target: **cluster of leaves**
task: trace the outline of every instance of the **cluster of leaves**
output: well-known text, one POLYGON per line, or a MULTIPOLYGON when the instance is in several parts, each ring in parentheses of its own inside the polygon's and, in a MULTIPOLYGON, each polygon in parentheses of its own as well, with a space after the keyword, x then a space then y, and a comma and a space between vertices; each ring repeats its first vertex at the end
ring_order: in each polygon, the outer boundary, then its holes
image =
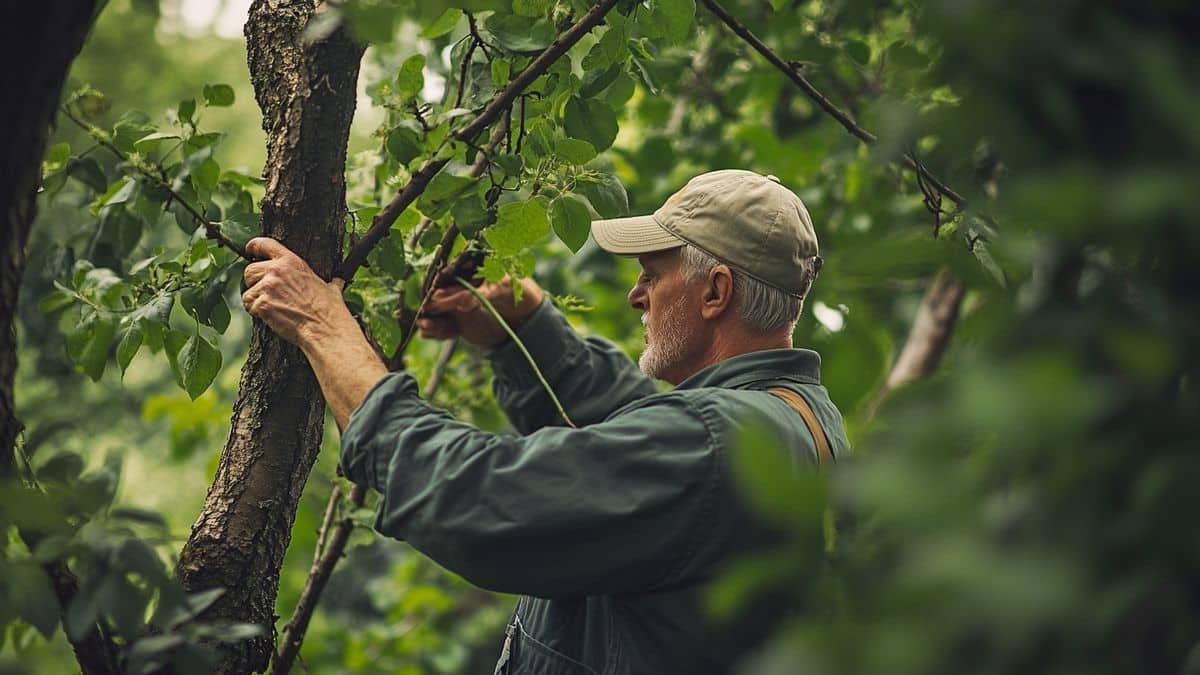
MULTIPOLYGON (((168 113, 174 131, 159 131, 142 113, 125 113, 110 131, 97 128, 82 118, 107 106, 102 94, 85 87, 64 102, 64 115, 85 127, 95 144, 74 156, 66 142, 51 147, 44 166, 46 196, 86 205, 95 231, 88 247, 75 262, 69 278, 55 282, 56 290, 40 302, 45 313, 62 317, 68 331, 68 350, 78 367, 94 381, 102 377, 115 341, 115 359, 123 374, 143 345, 153 353, 164 353, 180 387, 194 399, 210 386, 221 366, 221 353, 209 334, 225 333, 231 318, 227 297, 236 289, 240 275, 238 250, 257 230, 254 193, 260 181, 236 170, 223 170, 213 156, 222 134, 198 131, 197 100, 188 98, 168 113), (118 160, 106 168, 93 154, 100 152, 118 160), (147 251, 156 242, 182 242, 177 252, 158 245, 147 251), (75 181, 74 190, 64 191, 69 179, 75 181), (171 321, 176 305, 181 315, 171 321), (216 232, 223 240, 210 239, 216 232)), ((204 86, 203 106, 227 106, 233 103, 233 90, 227 85, 204 86)))
POLYGON ((5 534, 0 541, 0 642, 10 636, 18 651, 27 647, 33 629, 49 640, 59 627, 76 643, 97 629, 116 645, 120 672, 149 673, 168 665, 182 673, 207 673, 215 656, 211 641, 236 641, 259 634, 261 629, 252 625, 202 622, 196 618, 223 593, 223 588, 189 595, 179 587, 154 547, 170 537, 159 514, 131 507, 112 507, 120 466, 118 458, 110 456, 100 468, 85 471, 84 459, 76 453, 60 452, 34 465, 25 464, 24 485, 8 484, 0 493, 0 526, 5 534), (70 584, 71 600, 64 608, 59 603, 65 584, 70 584))

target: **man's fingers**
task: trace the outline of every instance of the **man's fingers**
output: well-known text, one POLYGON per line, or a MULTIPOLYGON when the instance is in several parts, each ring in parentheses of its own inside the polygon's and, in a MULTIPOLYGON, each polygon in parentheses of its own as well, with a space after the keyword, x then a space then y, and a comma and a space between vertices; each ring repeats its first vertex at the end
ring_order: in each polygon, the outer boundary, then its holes
POLYGON ((278 241, 269 237, 256 237, 247 242, 245 249, 248 254, 262 258, 273 259, 293 254, 288 248, 278 241))
POLYGON ((331 283, 336 286, 339 291, 344 291, 345 286, 347 282, 343 279, 336 277, 332 279, 331 283))
POLYGON ((424 314, 462 313, 474 310, 479 303, 470 292, 460 287, 451 287, 436 290, 425 304, 424 314))
POLYGON ((247 288, 252 287, 260 281, 270 269, 270 262, 263 261, 248 264, 245 268, 243 274, 244 284, 247 288))
POLYGON ((427 339, 447 339, 455 337, 460 333, 456 323, 453 319, 446 317, 424 317, 417 320, 416 326, 421 337, 427 339))

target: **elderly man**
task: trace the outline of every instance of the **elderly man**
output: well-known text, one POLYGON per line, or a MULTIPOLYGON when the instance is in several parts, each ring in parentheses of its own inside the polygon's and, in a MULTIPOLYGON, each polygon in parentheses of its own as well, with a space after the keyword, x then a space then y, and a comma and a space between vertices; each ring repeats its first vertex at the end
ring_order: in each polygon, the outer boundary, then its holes
POLYGON ((411 375, 386 371, 341 300, 341 282, 325 283, 283 245, 260 237, 247 249, 269 259, 246 267, 245 307, 306 352, 338 424, 343 428, 341 462, 349 478, 381 492, 376 529, 410 544, 485 589, 522 594, 506 632, 497 674, 681 674, 725 672, 761 635, 760 624, 715 625, 706 620, 702 591, 730 558, 770 543, 773 535, 749 514, 729 474, 733 437, 742 424, 766 424, 800 463, 834 458, 848 449, 840 415, 819 382, 819 355, 791 347, 792 330, 820 264, 812 222, 801 200, 772 177, 728 169, 695 177, 651 216, 596 221, 592 233, 602 249, 639 258, 643 271, 628 297, 645 325, 646 347, 637 367, 608 341, 577 335, 534 283, 524 279, 520 303, 503 287, 486 288, 528 349, 578 428, 568 428, 517 348, 465 288, 438 291, 418 327, 427 338, 461 337, 489 349, 497 399, 521 435, 487 434, 421 401, 411 375), (660 394, 652 377, 677 386, 660 394))

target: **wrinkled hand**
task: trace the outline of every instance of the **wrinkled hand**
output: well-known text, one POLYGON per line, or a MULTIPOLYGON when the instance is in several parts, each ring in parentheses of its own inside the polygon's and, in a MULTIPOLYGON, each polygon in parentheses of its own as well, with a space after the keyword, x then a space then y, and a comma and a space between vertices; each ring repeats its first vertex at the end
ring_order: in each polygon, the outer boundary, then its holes
MULTIPOLYGON (((431 295, 416 325, 422 338, 445 339, 461 336, 464 340, 480 346, 493 347, 507 339, 507 334, 489 311, 466 289, 456 285, 437 290, 431 295)), ((529 279, 520 280, 522 291, 520 302, 514 304, 513 297, 512 280, 507 277, 499 283, 486 282, 476 289, 489 300, 509 325, 515 329, 529 317, 541 304, 544 298, 544 292, 536 283, 529 279)))
POLYGON ((246 265, 244 277, 247 288, 242 297, 245 308, 253 316, 262 320, 275 332, 289 342, 299 345, 326 335, 335 335, 342 331, 357 331, 357 325, 342 298, 343 279, 335 279, 331 282, 326 282, 316 275, 306 262, 278 241, 267 237, 257 237, 246 244, 246 253, 266 259, 246 265))

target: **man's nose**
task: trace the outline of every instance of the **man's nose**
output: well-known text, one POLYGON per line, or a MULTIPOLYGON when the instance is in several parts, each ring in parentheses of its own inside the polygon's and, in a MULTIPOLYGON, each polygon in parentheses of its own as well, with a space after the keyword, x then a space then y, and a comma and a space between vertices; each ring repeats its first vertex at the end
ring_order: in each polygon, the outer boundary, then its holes
POLYGON ((630 306, 641 311, 646 311, 645 292, 640 283, 634 286, 627 295, 627 299, 630 306))

